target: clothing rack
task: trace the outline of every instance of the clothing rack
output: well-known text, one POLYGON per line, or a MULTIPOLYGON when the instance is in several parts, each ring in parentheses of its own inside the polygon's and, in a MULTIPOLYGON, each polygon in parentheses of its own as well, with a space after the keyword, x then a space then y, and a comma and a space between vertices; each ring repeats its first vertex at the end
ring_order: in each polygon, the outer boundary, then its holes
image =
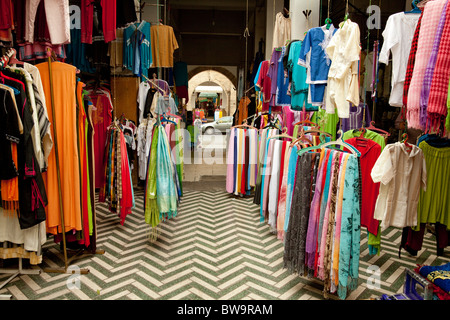
MULTIPOLYGON (((68 258, 66 239, 65 225, 64 220, 64 213, 61 188, 60 167, 59 152, 58 147, 56 126, 53 126, 53 137, 55 152, 57 175, 57 179, 59 192, 60 214, 61 220, 62 236, 63 248, 64 264, 64 268, 45 268, 43 272, 54 273, 67 273, 68 271, 69 264, 71 264, 73 260, 81 258, 85 256, 79 254, 84 253, 85 249, 81 249, 76 252, 72 257, 68 258)), ((55 119, 54 102, 54 95, 52 65, 52 50, 48 48, 47 54, 48 58, 48 62, 50 83, 50 90, 52 109, 52 118, 55 119)), ((106 252, 103 250, 96 250, 88 254, 103 254, 106 252)), ((80 270, 80 274, 85 274, 89 273, 89 269, 84 268, 80 270)), ((94 227, 95 225, 95 218, 94 220, 94 227)), ((69 272, 73 274, 73 271, 69 272)))
MULTIPOLYGON (((0 285, 0 290, 11 281, 18 276, 23 275, 39 275, 41 271, 40 269, 23 269, 23 258, 19 256, 18 261, 18 269, 0 269, 0 273, 13 274, 9 278, 0 285)), ((16 51, 14 48, 10 48, 0 59, 0 69, 3 69, 16 55, 16 51)), ((9 300, 13 297, 10 295, 0 295, 0 300, 9 300)))

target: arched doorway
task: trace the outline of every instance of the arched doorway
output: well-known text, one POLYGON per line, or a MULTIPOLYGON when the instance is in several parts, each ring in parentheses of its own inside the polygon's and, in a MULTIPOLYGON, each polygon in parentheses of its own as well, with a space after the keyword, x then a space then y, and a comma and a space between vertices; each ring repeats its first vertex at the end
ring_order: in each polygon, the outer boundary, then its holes
POLYGON ((197 92, 194 90, 199 86, 219 86, 222 88, 221 103, 221 107, 225 115, 231 115, 235 112, 237 103, 236 86, 230 78, 230 75, 213 69, 201 70, 197 70, 199 68, 192 70, 189 74, 189 102, 187 106, 188 111, 194 110, 197 97, 197 92))

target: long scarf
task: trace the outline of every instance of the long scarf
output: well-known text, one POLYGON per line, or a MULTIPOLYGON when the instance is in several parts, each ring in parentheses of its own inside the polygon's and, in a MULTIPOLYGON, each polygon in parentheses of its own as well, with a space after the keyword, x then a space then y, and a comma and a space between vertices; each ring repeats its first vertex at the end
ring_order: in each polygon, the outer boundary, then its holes
POLYGON ((425 71, 423 83, 421 90, 420 101, 420 124, 422 128, 426 128, 427 118, 427 111, 426 113, 428 103, 429 95, 431 87, 433 76, 435 70, 439 49, 439 45, 444 27, 446 19, 446 13, 447 3, 446 3, 442 14, 437 27, 435 38, 430 56, 430 58, 425 71))
POLYGON ((291 152, 295 152, 296 148, 293 148, 288 146, 284 155, 283 156, 285 157, 283 174, 281 182, 280 192, 277 213, 278 211, 276 224, 277 232, 277 238, 282 240, 282 236, 284 228, 285 215, 287 206, 287 181, 289 173, 288 168, 291 152))
POLYGON ((342 206, 341 228, 339 254, 339 279, 338 294, 341 299, 345 299, 347 293, 347 289, 356 289, 359 272, 360 240, 360 201, 359 168, 358 159, 352 155, 348 158, 345 178, 344 195, 342 206))
POLYGON ((412 42, 409 56, 407 66, 405 77, 403 92, 403 100, 402 119, 406 118, 407 107, 408 101, 408 94, 413 74, 414 67, 418 46, 418 42, 423 14, 423 11, 419 18, 415 31, 412 42))
POLYGON ((298 148, 297 146, 293 146, 290 154, 288 168, 287 186, 286 203, 286 208, 283 228, 278 236, 280 239, 284 239, 284 235, 286 232, 289 224, 289 220, 290 216, 292 202, 293 192, 297 174, 298 148))
MULTIPOLYGON (((19 211, 19 193, 18 182, 19 176, 8 180, 1 180, 1 191, 2 205, 4 212, 14 216, 18 209, 19 211)), ((11 142, 11 149, 12 159, 16 168, 18 168, 18 160, 17 145, 15 142, 11 142)))
POLYGON ((440 124, 444 123, 447 115, 447 107, 446 103, 448 95, 448 89, 450 74, 450 24, 447 20, 450 16, 450 6, 446 5, 445 12, 443 15, 447 16, 446 22, 443 28, 442 35, 436 60, 436 66, 434 71, 428 100, 426 129, 436 131, 440 124))
POLYGON ((327 240, 329 233, 329 228, 330 224, 329 221, 334 213, 334 207, 335 201, 334 201, 336 193, 336 183, 338 175, 339 166, 338 158, 339 156, 338 151, 333 151, 332 154, 330 183, 329 184, 328 194, 326 206, 324 212, 322 228, 318 230, 322 233, 319 234, 320 238, 320 244, 318 262, 317 264, 318 276, 319 279, 324 280, 325 275, 324 264, 324 259, 326 254, 327 240))
POLYGON ((318 170, 317 177, 314 194, 311 204, 306 240, 305 257, 306 265, 311 271, 314 270, 315 255, 317 246, 317 237, 320 213, 320 204, 322 196, 322 192, 325 182, 326 174, 326 170, 328 162, 329 150, 323 150, 321 151, 318 170))
POLYGON ((177 192, 173 174, 173 165, 170 153, 170 146, 164 128, 158 126, 159 132, 157 150, 157 163, 156 167, 157 173, 156 182, 157 202, 160 213, 161 219, 170 219, 177 216, 177 192))
POLYGON ((153 129, 153 135, 151 140, 150 153, 148 159, 148 166, 146 183, 144 209, 145 207, 145 222, 150 225, 152 232, 150 236, 150 240, 156 240, 157 234, 157 230, 156 228, 160 222, 160 213, 157 204, 156 180, 157 148, 158 142, 159 130, 156 125, 153 129))
POLYGON ((235 163, 234 162, 234 154, 235 140, 235 136, 237 129, 232 127, 231 131, 227 150, 227 165, 226 186, 226 191, 229 193, 233 193, 233 187, 235 183, 234 168, 235 163))
POLYGON ((121 150, 120 167, 117 169, 121 171, 121 179, 118 183, 122 182, 121 191, 122 194, 120 203, 121 207, 120 215, 121 223, 123 226, 126 216, 131 213, 131 209, 133 208, 133 187, 131 182, 130 165, 127 152, 127 147, 126 142, 124 136, 122 132, 120 132, 120 146, 121 150))
POLYGON ((335 292, 338 286, 339 282, 339 262, 340 238, 342 218, 342 209, 344 190, 345 180, 345 176, 348 158, 350 154, 345 154, 342 163, 342 170, 339 179, 339 183, 337 195, 337 205, 335 215, 336 224, 335 228, 333 248, 332 250, 331 275, 331 281, 330 292, 335 292))
POLYGON ((273 231, 275 229, 276 221, 277 209, 279 186, 279 182, 281 170, 281 162, 283 141, 275 140, 274 143, 272 169, 270 174, 271 176, 268 194, 268 212, 269 214, 268 219, 268 223, 273 231))
POLYGON ((410 86, 408 93, 407 120, 409 128, 421 129, 420 122, 420 100, 421 88, 423 83, 425 71, 429 60, 438 24, 441 16, 442 10, 446 0, 437 0, 426 3, 418 41, 418 46, 414 68, 410 86))

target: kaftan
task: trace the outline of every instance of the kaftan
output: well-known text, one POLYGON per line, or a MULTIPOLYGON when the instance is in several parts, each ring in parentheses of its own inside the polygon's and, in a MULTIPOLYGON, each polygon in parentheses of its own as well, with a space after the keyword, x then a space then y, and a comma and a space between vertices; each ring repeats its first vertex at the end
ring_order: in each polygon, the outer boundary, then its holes
POLYGON ((335 107, 340 118, 349 118, 349 101, 355 105, 359 105, 359 64, 361 48, 360 45, 360 30, 357 24, 348 19, 341 24, 340 28, 332 38, 326 50, 326 52, 332 61, 328 76, 328 82, 326 94, 326 109, 327 113, 335 113, 335 107))
POLYGON ((413 144, 409 153, 404 143, 397 142, 397 143, 387 145, 377 160, 371 172, 371 177, 375 183, 380 182, 380 191, 375 205, 374 218, 381 221, 381 227, 385 228, 391 226, 401 228, 410 226, 413 227, 417 225, 417 211, 420 189, 426 190, 427 180, 427 173, 426 164, 422 150, 413 144))

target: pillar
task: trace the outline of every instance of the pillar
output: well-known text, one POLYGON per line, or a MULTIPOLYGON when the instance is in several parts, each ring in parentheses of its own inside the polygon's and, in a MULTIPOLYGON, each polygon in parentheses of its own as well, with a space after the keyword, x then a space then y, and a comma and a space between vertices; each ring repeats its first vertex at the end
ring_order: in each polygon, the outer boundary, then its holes
POLYGON ((273 35, 275 19, 277 13, 282 12, 284 5, 284 0, 266 0, 266 31, 265 56, 266 60, 270 60, 272 53, 273 35))
POLYGON ((303 40, 305 32, 314 27, 317 27, 325 23, 323 21, 319 21, 320 17, 320 0, 290 0, 290 6, 291 28, 291 36, 292 40, 296 39, 299 40, 303 40), (308 10, 312 10, 308 21, 302 12, 308 10))

